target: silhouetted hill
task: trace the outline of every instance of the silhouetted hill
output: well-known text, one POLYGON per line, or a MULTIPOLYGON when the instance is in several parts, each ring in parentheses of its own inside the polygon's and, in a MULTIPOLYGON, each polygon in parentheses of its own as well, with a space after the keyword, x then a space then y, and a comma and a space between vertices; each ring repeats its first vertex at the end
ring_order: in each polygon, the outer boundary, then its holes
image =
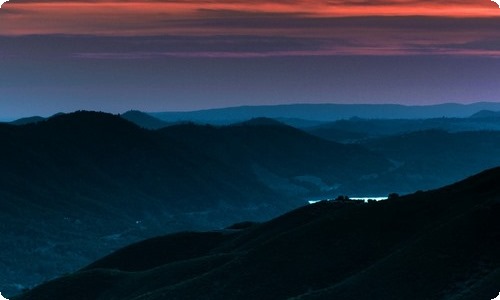
POLYGON ((500 111, 482 110, 472 115, 470 118, 499 118, 500 116, 500 111))
POLYGON ((390 168, 390 163, 386 159, 359 146, 348 146, 323 140, 275 121, 260 119, 237 125, 219 128, 189 124, 169 127, 154 131, 143 129, 120 116, 84 111, 54 116, 44 121, 20 126, 0 124, 0 167, 0 218, 4 222, 0 230, 0 238, 8 240, 11 247, 0 247, 0 257, 10 258, 1 265, 0 290, 9 296, 19 289, 75 269, 104 254, 137 240, 178 230, 220 228, 243 219, 260 221, 268 219, 304 203, 307 195, 340 193, 362 181, 365 191, 373 187, 363 177, 390 168))
POLYGON ((487 110, 500 111, 500 103, 479 102, 471 104, 459 104, 453 103, 434 105, 410 106, 391 104, 302 104, 234 107, 184 112, 159 112, 151 113, 151 115, 162 120, 169 122, 189 121, 217 125, 225 125, 235 123, 254 118, 263 117, 278 119, 300 119, 312 121, 317 121, 328 122, 355 117, 370 119, 410 119, 439 118, 444 117, 453 118, 457 117, 464 118, 469 116, 481 110, 487 110))
POLYGON ((146 113, 134 110, 131 110, 121 114, 121 117, 125 119, 134 123, 140 127, 148 129, 157 129, 165 127, 170 125, 170 124, 154 117, 146 113))
POLYGON ((373 175, 389 170, 392 166, 385 158, 356 145, 348 145, 327 141, 308 134, 302 131, 273 120, 262 118, 230 126, 216 127, 191 124, 172 126, 162 129, 160 133, 188 147, 195 149, 201 149, 210 156, 236 168, 242 173, 253 174, 255 178, 277 192, 291 195, 318 196, 354 192, 346 187, 359 186, 358 191, 369 193, 374 187, 365 179, 373 175))
POLYGON ((255 118, 242 122, 234 124, 231 125, 235 126, 288 126, 283 123, 274 119, 262 117, 258 118, 255 118))
POLYGON ((122 249, 77 272, 52 281, 35 288, 14 300, 70 299, 74 300, 115 299, 125 300, 202 299, 273 299, 324 299, 355 300, 368 298, 373 300, 470 299, 491 299, 498 295, 500 271, 500 168, 489 170, 460 182, 437 190, 412 194, 378 202, 321 202, 300 208, 268 222, 251 226, 246 229, 199 233, 185 232, 144 241, 122 249))
POLYGON ((50 117, 47 121, 20 126, 0 124, 0 169, 0 199, 1 239, 9 242, 9 247, 0 247, 0 257, 9 257, 7 261, 1 263, 0 283, 2 292, 8 295, 20 287, 42 281, 82 265, 118 247, 146 237, 188 228, 220 228, 244 218, 265 220, 301 203, 298 199, 290 198, 273 191, 250 175, 207 155, 203 150, 185 146, 156 132, 142 129, 118 116, 88 111, 50 117))
POLYGON ((324 121, 310 120, 295 118, 282 118, 278 117, 276 118, 272 118, 278 121, 293 127, 301 129, 309 128, 311 127, 318 126, 325 123, 324 121))
POLYGON ((35 123, 46 120, 45 119, 45 118, 39 116, 35 116, 31 117, 21 118, 11 122, 8 124, 17 125, 24 125, 32 123, 35 123))
POLYGON ((354 128, 350 129, 347 127, 342 128, 338 128, 335 126, 323 125, 325 126, 318 126, 311 128, 307 128, 305 131, 311 134, 327 140, 343 143, 353 143, 372 137, 373 133, 372 129, 364 129, 354 128), (358 130, 360 131, 353 131, 358 130))

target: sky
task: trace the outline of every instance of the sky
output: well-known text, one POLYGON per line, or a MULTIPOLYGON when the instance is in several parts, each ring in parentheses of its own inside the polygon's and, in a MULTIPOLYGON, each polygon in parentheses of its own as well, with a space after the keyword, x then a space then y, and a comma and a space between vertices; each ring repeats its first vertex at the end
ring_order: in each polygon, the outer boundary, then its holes
POLYGON ((242 105, 267 105, 293 103, 397 103, 409 105, 419 105, 450 102, 467 103, 482 101, 500 102, 500 7, 490 0, 324 0, 228 1, 206 0, 154 0, 116 1, 10 0, 0 8, 0 119, 37 115, 47 116, 55 113, 86 109, 119 113, 131 109, 150 111, 191 110, 242 105))

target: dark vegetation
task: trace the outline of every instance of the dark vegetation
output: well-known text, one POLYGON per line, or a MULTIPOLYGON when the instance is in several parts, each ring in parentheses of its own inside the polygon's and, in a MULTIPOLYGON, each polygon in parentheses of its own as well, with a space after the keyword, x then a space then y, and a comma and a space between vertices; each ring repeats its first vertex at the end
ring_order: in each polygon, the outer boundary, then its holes
POLYGON ((118 116, 91 111, 57 115, 46 120, 18 126, 0 123, 0 220, 0 238, 9 244, 0 248, 0 290, 7 295, 75 269, 117 248, 148 237, 180 230, 221 228, 242 220, 266 220, 304 203, 303 195, 327 191, 321 190, 326 186, 345 183, 389 166, 387 159, 357 146, 348 146, 322 140, 282 124, 248 124, 219 128, 194 125, 180 125, 156 131, 146 130, 118 116), (283 185, 275 189, 277 182, 283 185))
POLYGON ((472 115, 471 118, 500 118, 500 111, 482 110, 472 115))
POLYGON ((375 300, 424 299, 491 299, 498 295, 500 276, 500 168, 495 168, 449 186, 432 191, 392 197, 385 201, 365 203, 358 201, 323 201, 297 209, 268 222, 213 232, 186 232, 154 238, 129 246, 101 259, 81 270, 39 286, 13 299, 18 300, 70 299, 75 300, 95 300, 226 299, 371 299, 375 300))
POLYGON ((482 112, 468 118, 405 119, 368 119, 352 118, 348 120, 342 120, 307 129, 307 132, 328 140, 359 145, 381 154, 392 162, 394 167, 390 172, 380 172, 374 180, 381 190, 408 193, 418 190, 423 190, 446 185, 482 170, 500 165, 500 118, 490 116, 493 112, 488 113, 482 112))
POLYGON ((146 129, 157 129, 165 127, 171 125, 171 123, 166 122, 156 118, 146 113, 135 110, 131 110, 119 115, 123 118, 129 121, 134 123, 139 126, 146 129))
POLYGON ((23 125, 40 122, 45 120, 45 118, 38 116, 32 116, 34 117, 29 117, 18 119, 14 121, 10 122, 10 124, 15 125, 23 125))
MULTIPOLYGON (((297 207, 311 199, 334 198, 340 195, 363 196, 381 196, 391 194, 391 200, 399 199, 398 195, 446 185, 484 169, 500 165, 500 131, 475 130, 485 128, 494 129, 499 126, 498 118, 490 116, 459 119, 407 120, 373 120, 353 119, 341 121, 320 127, 330 137, 321 138, 268 118, 258 118, 226 126, 197 125, 193 123, 170 125, 139 112, 129 112, 119 116, 90 112, 79 112, 71 114, 59 114, 47 119, 31 118, 12 124, 0 124, 0 219, 0 237, 9 244, 0 248, 0 291, 9 296, 65 273, 69 273, 110 252, 131 243, 151 237, 182 230, 212 230, 245 220, 253 221, 238 223, 219 232, 204 236, 210 252, 218 248, 218 244, 234 243, 233 238, 239 232, 259 232, 264 227, 253 222, 264 221, 297 207)), ((187 277, 239 256, 230 250, 228 255, 218 255, 202 266, 190 262, 187 277)), ((273 234, 282 234, 279 230, 266 231, 258 240, 274 239, 273 234)), ((115 275, 127 277, 120 273, 105 271, 102 276, 112 281, 115 275)), ((185 240, 180 233, 181 241, 203 241, 196 233, 185 240)), ((343 205, 360 204, 344 197, 343 205)), ((206 263, 197 251, 192 256, 206 263)), ((158 259, 149 252, 153 263, 158 259)))
POLYGON ((19 289, 74 269, 114 249, 147 237, 188 228, 218 228, 242 219, 264 220, 299 204, 299 200, 277 194, 260 183, 253 177, 207 156, 203 151, 183 147, 156 133, 144 130, 116 116, 97 113, 80 112, 56 117, 44 122, 22 126, 1 125, 0 171, 0 233, 3 241, 10 241, 0 248, 0 284, 4 293, 8 295, 19 289))
POLYGON ((412 132, 432 130, 440 130, 452 133, 470 131, 481 131, 500 130, 500 118, 494 117, 478 117, 472 116, 467 118, 449 118, 413 119, 371 119, 353 118, 341 120, 307 128, 307 132, 325 139, 340 142, 361 142, 367 139, 380 138, 395 135, 407 134, 412 132))
POLYGON ((317 138, 302 131, 270 119, 260 118, 229 126, 217 127, 206 125, 187 124, 172 126, 161 129, 159 133, 187 147, 194 149, 203 149, 207 155, 234 167, 242 172, 257 175, 258 180, 270 188, 278 192, 292 195, 315 196, 321 197, 335 193, 351 193, 355 191, 363 193, 369 193, 378 187, 369 184, 369 180, 362 180, 367 176, 388 171, 392 166, 382 155, 371 152, 358 145, 346 145, 317 138))
POLYGON ((389 187, 399 187, 398 192, 406 192, 422 189, 434 188, 454 182, 462 178, 489 168, 500 165, 500 131, 484 131, 448 132, 440 130, 428 130, 367 140, 360 144, 372 150, 383 154, 398 167, 389 173, 383 174, 375 180, 382 186, 389 187))

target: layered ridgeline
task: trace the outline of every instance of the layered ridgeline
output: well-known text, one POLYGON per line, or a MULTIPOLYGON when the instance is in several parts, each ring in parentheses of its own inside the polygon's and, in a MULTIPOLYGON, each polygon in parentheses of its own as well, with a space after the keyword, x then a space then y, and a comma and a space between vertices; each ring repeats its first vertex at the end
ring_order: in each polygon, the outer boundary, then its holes
POLYGON ((16 126, 0 123, 0 169, 0 236, 3 242, 0 255, 0 290, 8 296, 34 284, 74 270, 117 248, 141 239, 178 230, 221 228, 240 220, 266 220, 304 203, 304 197, 319 192, 328 192, 332 187, 353 186, 350 182, 370 178, 370 174, 386 170, 391 166, 386 159, 358 146, 348 146, 322 140, 278 123, 264 124, 260 122, 222 128, 182 125, 158 131, 149 131, 114 115, 90 112, 78 112, 16 126))
POLYGON ((393 162, 395 167, 392 171, 381 175, 375 180, 382 189, 390 188, 400 193, 404 193, 435 188, 446 185, 486 169, 500 165, 500 119, 492 112, 481 112, 467 118, 448 118, 426 119, 365 119, 355 118, 343 120, 308 128, 307 132, 325 139, 345 143, 354 143, 376 152, 380 153, 393 162))
MULTIPOLYGON (((389 191, 401 193, 409 193, 414 191, 431 189, 446 185, 486 169, 500 165, 500 119, 497 112, 483 110, 471 116, 460 118, 402 119, 372 119, 352 118, 319 125, 311 125, 316 121, 280 118, 280 120, 296 126, 305 126, 304 131, 326 140, 358 145, 383 155, 392 162, 393 166, 390 172, 385 172, 383 167, 368 180, 355 182, 355 186, 338 185, 333 186, 334 194, 347 193, 354 190, 357 195, 383 195, 389 191)), ((260 179, 269 183, 271 188, 299 192, 304 189, 295 184, 305 180, 319 188, 316 194, 321 196, 321 190, 331 192, 332 188, 317 178, 305 177, 288 177, 283 181, 274 180, 262 173, 260 179)), ((216 139, 228 141, 237 132, 244 133, 235 126, 224 127, 220 130, 201 128, 201 126, 184 126, 163 130, 172 133, 186 131, 199 135, 203 131, 212 137, 216 134, 216 139)), ((145 113, 131 111, 120 116, 128 119, 145 128, 158 128, 168 126, 163 122, 158 120, 145 113)), ((265 118, 256 118, 241 124, 248 125, 270 125, 278 122, 265 118)), ((352 161, 342 165, 342 158, 333 172, 326 175, 337 175, 341 170, 346 173, 353 172, 348 168, 353 166, 352 161)), ((241 154, 241 147, 237 151, 233 146, 231 152, 233 157, 241 154)), ((207 145, 207 138, 201 138, 201 141, 195 140, 191 142, 207 145)), ((310 164, 301 159, 300 166, 307 170, 310 164)), ((357 168, 362 168, 368 160, 360 160, 357 168)), ((256 144, 251 145, 252 150, 263 143, 256 140, 256 144)), ((305 147, 296 146, 295 150, 310 151, 305 147)), ((211 145, 210 151, 226 146, 211 145)), ((224 151, 219 151, 219 157, 227 159, 224 151)), ((474 105, 463 107, 459 105, 455 107, 472 109, 474 105)), ((241 135, 237 143, 231 145, 241 145, 241 135)), ((263 106, 261 113, 266 113, 263 106)), ((281 157, 280 162, 286 161, 281 157)))
POLYGON ((289 120, 296 124, 295 120, 303 120, 327 122, 355 117, 370 119, 421 119, 446 117, 453 118, 463 118, 468 117, 482 110, 495 111, 500 111, 500 103, 490 102, 477 102, 479 103, 465 104, 449 103, 433 105, 424 105, 412 106, 393 104, 298 104, 233 107, 181 112, 160 112, 150 113, 152 116, 168 122, 191 121, 213 124, 228 124, 242 121, 258 117, 264 117, 285 120, 289 120))
POLYGON ((353 117, 332 122, 328 122, 304 128, 307 132, 325 139, 341 142, 351 142, 363 140, 369 138, 377 138, 394 135, 405 134, 411 132, 431 130, 441 130, 454 133, 458 132, 477 131, 500 130, 500 113, 488 111, 481 111, 470 116, 458 118, 456 117, 452 118, 448 117, 412 119, 392 118, 378 119, 353 117))
POLYGON ((492 299, 499 294, 500 284, 500 168, 495 168, 441 189, 402 196, 379 202, 334 201, 305 206, 265 223, 241 223, 221 231, 203 232, 184 232, 150 239, 124 248, 91 264, 84 269, 39 286, 13 299, 18 300, 50 300, 54 299, 91 300, 117 299, 126 300, 201 299, 264 299, 274 300, 353 299, 395 300, 406 299, 452 299, 459 300, 492 299))
POLYGON ((382 173, 386 173, 394 166, 379 154, 369 151, 358 145, 346 145, 321 139, 271 119, 263 118, 257 118, 249 121, 228 126, 218 127, 189 124, 177 125, 164 128, 158 131, 162 135, 192 149, 203 149, 206 154, 236 168, 244 173, 254 174, 258 180, 269 188, 281 194, 323 197, 346 193, 376 194, 382 192, 384 196, 389 190, 381 191, 377 185, 371 183, 373 178, 382 173))

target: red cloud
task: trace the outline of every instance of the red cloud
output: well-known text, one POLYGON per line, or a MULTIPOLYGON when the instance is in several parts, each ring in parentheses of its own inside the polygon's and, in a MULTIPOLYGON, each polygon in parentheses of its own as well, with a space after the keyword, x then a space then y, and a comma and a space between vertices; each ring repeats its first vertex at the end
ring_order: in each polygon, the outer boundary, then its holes
MULTIPOLYGON (((17 0, 6 5, 0 12, 0 35, 55 34, 121 36, 153 36, 158 35, 207 37, 212 36, 240 36, 310 38, 326 41, 321 47, 309 49, 295 49, 261 52, 250 49, 246 52, 247 56, 308 55, 336 55, 341 54, 384 55, 425 53, 498 56, 498 49, 469 49, 461 46, 479 41, 499 38, 497 31, 500 11, 491 1, 439 0, 435 1, 395 0, 375 0, 275 1, 245 1, 241 0, 225 1, 191 0, 169 1, 64 1, 60 0, 42 1, 17 0), (332 41, 339 40, 348 41, 340 46, 332 41)), ((199 56, 245 56, 242 52, 221 51, 213 52, 201 50, 199 56)), ((160 55, 181 55, 175 51, 164 52, 160 55)))

